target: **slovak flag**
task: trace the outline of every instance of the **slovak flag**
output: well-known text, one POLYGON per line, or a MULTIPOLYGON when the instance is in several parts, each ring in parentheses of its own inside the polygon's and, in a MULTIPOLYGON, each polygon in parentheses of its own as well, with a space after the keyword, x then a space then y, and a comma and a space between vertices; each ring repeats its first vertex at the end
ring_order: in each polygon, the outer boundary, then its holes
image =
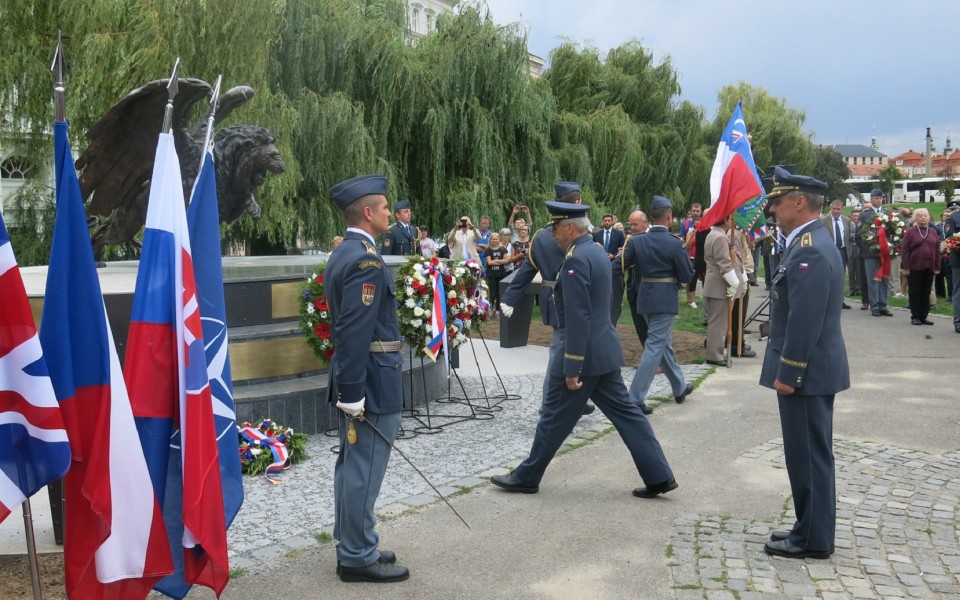
POLYGON ((70 448, 60 409, 49 375, 21 276, 3 220, 0 215, 0 522, 4 521, 11 511, 50 482, 64 476, 70 464, 70 448))
POLYGON ((170 547, 182 564, 183 596, 191 583, 212 588, 219 597, 229 578, 224 509, 214 416, 186 216, 178 157, 171 134, 161 132, 152 176, 143 245, 133 305, 125 364, 125 377, 150 473, 170 535, 170 547))
POLYGON ((69 598, 145 598, 152 586, 173 569, 164 525, 134 421, 98 279, 81 194, 67 136, 67 122, 55 122, 56 217, 41 324, 40 339, 69 436, 73 463, 64 480, 65 508, 64 551, 66 590, 69 598))
POLYGON ((738 103, 721 137, 710 179, 711 201, 710 208, 705 212, 697 226, 698 231, 702 231, 720 222, 745 203, 763 194, 763 188, 757 172, 740 103, 738 103))

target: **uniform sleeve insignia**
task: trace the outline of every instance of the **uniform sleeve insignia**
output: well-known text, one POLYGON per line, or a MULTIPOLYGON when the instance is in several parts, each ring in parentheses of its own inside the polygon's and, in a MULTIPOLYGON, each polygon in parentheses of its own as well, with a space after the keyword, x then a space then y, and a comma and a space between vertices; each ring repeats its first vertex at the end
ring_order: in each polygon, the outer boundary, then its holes
POLYGON ((575 271, 573 269, 569 269, 571 270, 568 270, 567 274, 572 277, 573 276, 575 275, 575 271))
POLYGON ((375 260, 365 260, 359 263, 359 269, 362 271, 371 268, 382 269, 382 262, 375 260))
POLYGON ((392 241, 391 236, 387 235, 388 236, 384 236, 383 243, 383 245, 388 247, 390 246, 392 241))
MULTIPOLYGON (((378 255, 377 250, 371 245, 364 240, 364 246, 366 250, 367 254, 378 255)), ((385 245, 389 245, 389 238, 385 238, 385 245)))
POLYGON ((813 244, 812 234, 810 232, 806 232, 801 236, 800 243, 800 247, 808 246, 812 246, 813 244))
POLYGON ((374 300, 376 289, 376 284, 362 284, 362 294, 361 298, 362 302, 365 306, 371 306, 374 300))
POLYGON ((799 263, 799 268, 801 271, 806 270, 808 270, 809 266, 809 263, 804 262, 800 262, 802 263, 799 263))
POLYGON ((568 353, 564 353, 564 358, 566 359, 578 361, 582 361, 584 360, 584 356, 571 354, 568 353))

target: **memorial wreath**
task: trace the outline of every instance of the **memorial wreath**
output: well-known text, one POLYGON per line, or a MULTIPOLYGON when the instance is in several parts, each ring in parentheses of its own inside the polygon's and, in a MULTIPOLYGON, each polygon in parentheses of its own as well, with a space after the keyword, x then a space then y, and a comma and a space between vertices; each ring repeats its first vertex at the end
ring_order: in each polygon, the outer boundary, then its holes
POLYGON ((879 255, 883 239, 890 250, 890 256, 894 257, 900 255, 903 232, 906 226, 898 214, 877 214, 871 222, 861 227, 860 235, 868 252, 872 255, 879 255))
POLYGON ((332 336, 330 312, 324 288, 324 271, 327 263, 318 266, 315 273, 308 277, 298 299, 300 316, 300 327, 308 344, 314 352, 325 364, 329 364, 334 352, 334 342, 332 336))
POLYGON ((296 432, 292 429, 278 424, 268 419, 263 419, 254 424, 245 422, 237 426, 240 444, 239 450, 242 473, 253 475, 263 473, 269 477, 270 473, 284 469, 306 458, 306 434, 296 432))
POLYGON ((957 232, 941 241, 940 248, 943 260, 948 260, 951 254, 955 252, 960 253, 960 232, 957 232))

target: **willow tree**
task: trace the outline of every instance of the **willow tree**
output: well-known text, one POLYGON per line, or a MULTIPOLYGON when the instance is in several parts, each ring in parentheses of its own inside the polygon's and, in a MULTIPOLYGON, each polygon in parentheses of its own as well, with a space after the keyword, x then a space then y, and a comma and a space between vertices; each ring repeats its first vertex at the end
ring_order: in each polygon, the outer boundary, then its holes
POLYGON ((558 112, 551 126, 551 140, 556 156, 581 158, 578 162, 561 161, 561 166, 573 166, 577 172, 561 172, 562 176, 577 179, 587 188, 587 197, 600 209, 624 216, 636 206, 647 207, 652 194, 671 195, 681 206, 702 186, 707 174, 706 157, 701 138, 702 112, 687 103, 678 103, 679 86, 677 74, 669 58, 658 61, 637 42, 633 41, 611 50, 603 59, 595 48, 565 43, 551 53, 551 68, 544 76, 557 100, 558 112))

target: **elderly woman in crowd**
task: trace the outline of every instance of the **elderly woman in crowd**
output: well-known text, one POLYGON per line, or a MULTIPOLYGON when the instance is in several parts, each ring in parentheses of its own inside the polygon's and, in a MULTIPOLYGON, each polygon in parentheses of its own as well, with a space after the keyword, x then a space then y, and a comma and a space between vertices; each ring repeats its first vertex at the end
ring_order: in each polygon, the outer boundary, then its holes
POLYGON ((911 324, 916 325, 934 325, 928 318, 930 305, 930 292, 934 277, 939 272, 941 265, 941 259, 939 247, 939 239, 936 229, 930 225, 930 215, 926 208, 920 208, 913 212, 915 226, 908 228, 904 234, 902 244, 901 273, 908 276, 909 301, 911 313, 911 324))

